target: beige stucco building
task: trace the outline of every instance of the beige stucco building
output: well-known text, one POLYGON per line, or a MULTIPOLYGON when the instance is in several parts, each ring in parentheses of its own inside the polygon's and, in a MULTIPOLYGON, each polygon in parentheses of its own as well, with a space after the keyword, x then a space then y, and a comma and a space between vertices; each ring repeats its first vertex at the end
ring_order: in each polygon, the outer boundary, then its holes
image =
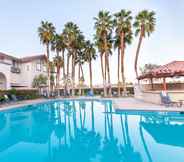
POLYGON ((28 57, 18 58, 0 52, 0 89, 3 90, 14 88, 20 89, 21 88, 25 88, 27 89, 32 88, 32 82, 35 76, 41 74, 47 75, 46 66, 46 56, 44 55, 37 55, 28 57))

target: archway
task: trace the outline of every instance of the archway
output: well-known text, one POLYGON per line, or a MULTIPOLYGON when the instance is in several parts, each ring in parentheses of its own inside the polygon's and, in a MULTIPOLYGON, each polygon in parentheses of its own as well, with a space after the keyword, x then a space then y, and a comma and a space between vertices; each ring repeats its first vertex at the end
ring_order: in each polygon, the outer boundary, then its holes
POLYGON ((0 90, 5 90, 7 87, 7 83, 6 76, 4 74, 0 72, 0 90))

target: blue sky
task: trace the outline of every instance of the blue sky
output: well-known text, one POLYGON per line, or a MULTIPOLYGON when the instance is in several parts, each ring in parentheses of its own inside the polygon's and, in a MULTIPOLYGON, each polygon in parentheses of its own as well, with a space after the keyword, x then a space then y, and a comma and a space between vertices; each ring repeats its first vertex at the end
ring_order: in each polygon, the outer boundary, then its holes
MULTIPOLYGON (((150 38, 146 38, 143 42, 140 54, 139 67, 146 63, 152 63, 163 64, 173 60, 184 60, 184 52, 183 48, 184 38, 184 0, 174 0, 176 1, 168 0, 31 0, 27 1, 23 0, 0 0, 1 11, 0 12, 0 51, 17 56, 27 56, 31 54, 36 55, 44 52, 44 48, 40 43, 37 33, 37 29, 41 20, 47 20, 53 22, 56 27, 58 32, 61 32, 65 23, 69 21, 75 21, 88 39, 92 39, 94 32, 93 25, 94 27, 94 21, 93 19, 101 9, 106 9, 113 13, 118 11, 121 9, 128 9, 132 10, 134 16, 139 10, 145 9, 154 10, 156 13, 156 30, 150 38)), ((135 79, 133 68, 133 64, 138 37, 134 39, 133 43, 126 50, 125 64, 127 81, 135 79)), ((111 64, 112 82, 116 82, 116 73, 117 55, 115 52, 111 59, 111 64)), ((95 73, 94 80, 95 84, 100 83, 101 72, 99 59, 94 64, 95 68, 94 69, 95 73)), ((86 65, 85 68, 86 78, 88 78, 87 67, 86 65)))

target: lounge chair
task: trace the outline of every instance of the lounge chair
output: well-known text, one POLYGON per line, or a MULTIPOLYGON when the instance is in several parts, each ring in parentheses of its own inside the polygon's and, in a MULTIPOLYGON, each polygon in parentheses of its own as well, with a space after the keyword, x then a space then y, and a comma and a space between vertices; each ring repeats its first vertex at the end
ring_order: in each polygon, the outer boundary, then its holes
POLYGON ((18 100, 16 96, 12 94, 13 95, 10 95, 12 101, 17 102, 15 101, 19 101, 18 100))
POLYGON ((161 99, 161 103, 166 106, 168 107, 171 106, 176 106, 178 107, 182 104, 180 102, 172 101, 169 95, 167 94, 169 93, 161 92, 160 95, 161 99))
POLYGON ((88 91, 87 96, 93 97, 94 95, 93 91, 89 90, 91 91, 88 91))

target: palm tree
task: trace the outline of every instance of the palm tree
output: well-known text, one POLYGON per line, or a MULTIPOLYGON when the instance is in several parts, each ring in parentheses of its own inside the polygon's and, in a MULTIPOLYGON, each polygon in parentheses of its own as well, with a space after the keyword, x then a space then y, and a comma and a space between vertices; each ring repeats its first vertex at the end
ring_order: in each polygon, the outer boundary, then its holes
POLYGON ((108 82, 110 87, 109 90, 110 95, 111 93, 111 85, 110 80, 109 63, 109 53, 110 41, 108 41, 111 36, 112 30, 113 28, 112 17, 108 11, 100 11, 95 19, 96 37, 96 43, 99 50, 100 53, 101 51, 101 62, 102 74, 104 85, 104 96, 106 96, 106 75, 105 75, 107 70, 108 76, 108 82), (105 58, 105 72, 104 74, 103 65, 103 55, 105 58))
POLYGON ((80 96, 81 94, 81 85, 83 84, 84 80, 84 75, 82 65, 84 64, 85 60, 84 55, 85 57, 84 49, 85 51, 85 40, 83 35, 81 35, 83 34, 79 35, 77 43, 77 53, 76 57, 75 64, 78 64, 78 75, 79 91, 80 96), (82 76, 81 74, 82 72, 82 76))
POLYGON ((118 59, 117 73, 117 79, 118 91, 118 95, 119 97, 121 93, 121 89, 120 84, 121 86, 120 77, 120 53, 121 55, 120 50, 120 41, 119 36, 116 35, 114 39, 114 48, 115 50, 118 49, 118 57, 117 61, 118 59))
POLYGON ((155 23, 156 19, 155 17, 155 13, 154 11, 150 11, 144 10, 140 12, 139 12, 135 19, 135 21, 134 26, 136 30, 135 35, 138 36, 139 34, 139 40, 136 52, 136 54, 134 66, 135 71, 136 75, 136 78, 138 78, 138 73, 137 66, 138 60, 140 49, 142 42, 143 38, 145 38, 147 33, 148 38, 153 31, 154 33, 155 27, 155 23))
POLYGON ((55 76, 54 78, 55 73, 55 69, 56 67, 54 61, 49 61, 50 77, 50 89, 52 93, 55 87, 55 76))
POLYGON ((90 81, 90 88, 93 93, 92 75, 92 60, 95 60, 97 56, 96 53, 96 51, 93 44, 88 40, 89 41, 86 41, 85 53, 84 57, 85 61, 89 63, 89 67, 90 81))
MULTIPOLYGON (((60 52, 63 51, 63 37, 62 39, 61 35, 57 34, 55 34, 52 41, 51 48, 52 50, 56 52, 56 56, 54 57, 54 61, 53 59, 55 65, 57 69, 56 78, 56 89, 57 87, 58 91, 59 92, 59 86, 60 74, 60 70, 62 66, 64 69, 64 59, 60 56, 60 52)), ((64 76, 64 73, 63 74, 64 76)), ((58 94, 60 93, 57 94, 60 95, 58 94)))
POLYGON ((72 58, 72 62, 71 60, 72 64, 72 95, 74 95, 75 77, 75 64, 77 45, 78 38, 81 33, 78 26, 72 22, 67 22, 69 23, 66 23, 64 28, 63 33, 68 52, 67 63, 67 77, 69 74, 69 63, 71 56, 72 58))
POLYGON ((53 38, 53 36, 55 32, 55 28, 52 23, 51 23, 47 21, 41 21, 41 25, 38 29, 38 34, 40 38, 41 43, 46 46, 47 63, 48 83, 48 96, 50 96, 50 70, 49 65, 50 49, 50 45, 53 38))
POLYGON ((120 84, 119 75, 119 71, 120 53, 121 55, 121 74, 123 85, 123 91, 125 95, 126 89, 126 85, 124 71, 124 62, 125 48, 127 43, 131 43, 132 36, 131 25, 132 16, 131 15, 131 11, 121 10, 121 11, 115 14, 114 24, 115 28, 116 35, 115 38, 115 47, 118 47, 118 95, 120 95, 120 84))
POLYGON ((60 74, 60 69, 64 66, 64 62, 62 57, 58 55, 56 56, 55 56, 53 60, 54 64, 55 65, 57 70, 56 71, 56 88, 58 91, 58 96, 59 94, 59 88, 60 74))

